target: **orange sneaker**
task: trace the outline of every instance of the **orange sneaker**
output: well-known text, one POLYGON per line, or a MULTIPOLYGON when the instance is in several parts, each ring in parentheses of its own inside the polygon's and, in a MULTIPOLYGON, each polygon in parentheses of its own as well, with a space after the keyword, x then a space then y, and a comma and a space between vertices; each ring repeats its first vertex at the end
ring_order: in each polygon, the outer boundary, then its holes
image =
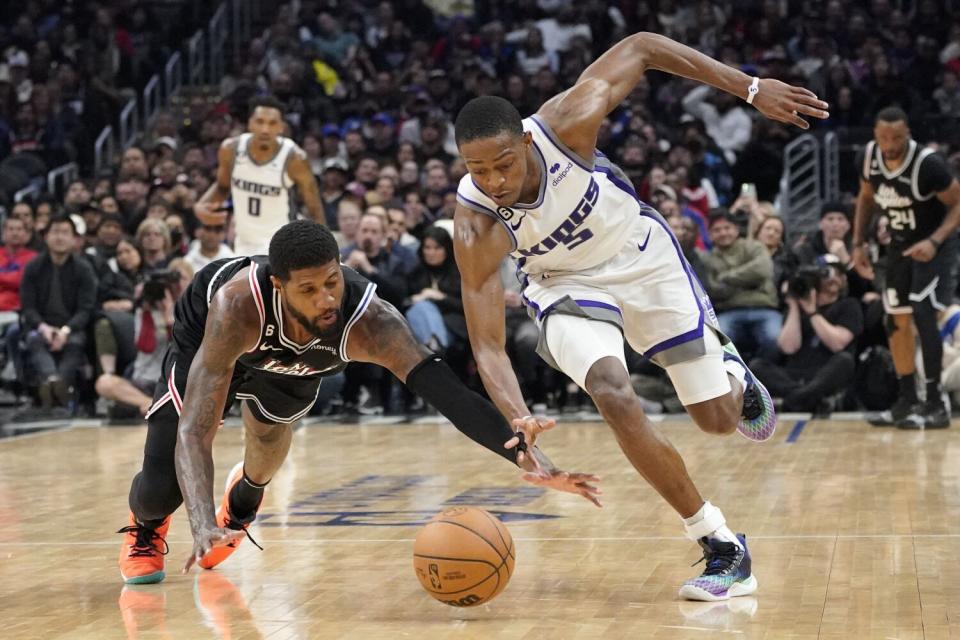
MULTIPOLYGON (((216 522, 218 527, 226 528, 239 531, 246 531, 255 518, 256 512, 244 522, 234 520, 229 512, 229 498, 233 488, 243 477, 243 462, 241 461, 234 466, 227 478, 225 485, 225 492, 221 504, 216 513, 216 522)), ((239 539, 227 545, 214 547, 198 561, 199 566, 205 569, 211 569, 226 560, 236 549, 243 540, 239 539)), ((256 542, 250 539, 255 545, 262 549, 256 542)))
POLYGON ((138 523, 131 511, 129 519, 130 524, 116 532, 125 534, 119 557, 119 565, 122 578, 126 584, 147 584, 160 582, 165 578, 164 565, 164 556, 169 552, 165 539, 171 520, 170 515, 154 530, 138 523))

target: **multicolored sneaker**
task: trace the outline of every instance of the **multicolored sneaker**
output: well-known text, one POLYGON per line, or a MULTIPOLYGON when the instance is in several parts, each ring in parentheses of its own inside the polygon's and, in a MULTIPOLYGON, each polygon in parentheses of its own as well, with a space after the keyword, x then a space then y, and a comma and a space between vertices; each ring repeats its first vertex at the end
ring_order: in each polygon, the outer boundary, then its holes
POLYGON ((679 596, 684 599, 702 601, 717 601, 754 593, 758 586, 758 582, 751 572, 751 558, 747 548, 744 534, 736 534, 742 546, 710 537, 703 537, 698 542, 704 553, 702 560, 706 560, 706 568, 701 575, 685 582, 679 591, 679 596))
POLYGON ((164 557, 169 551, 165 539, 171 520, 169 515, 156 529, 150 528, 138 522, 131 511, 129 518, 129 525, 116 532, 125 534, 119 557, 119 565, 122 578, 126 584, 148 584, 160 582, 165 578, 164 565, 164 557))
MULTIPOLYGON (((227 478, 225 485, 225 492, 220 505, 216 513, 216 522, 218 527, 247 532, 247 537, 250 537, 247 529, 254 520, 256 515, 256 511, 243 521, 235 520, 229 511, 229 499, 233 488, 243 477, 243 462, 241 461, 234 466, 227 478)), ((242 541, 242 538, 228 544, 214 547, 203 556, 197 563, 204 569, 211 569, 226 560, 238 547, 242 541)), ((251 537, 251 543, 262 549, 251 537)))
POLYGON ((745 377, 746 387, 743 392, 743 403, 741 417, 737 430, 741 435, 750 440, 760 442, 765 441, 772 437, 775 431, 777 418, 773 400, 767 389, 752 373, 743 360, 732 342, 728 342, 723 348, 724 354, 724 361, 731 360, 738 362, 745 370, 745 377))

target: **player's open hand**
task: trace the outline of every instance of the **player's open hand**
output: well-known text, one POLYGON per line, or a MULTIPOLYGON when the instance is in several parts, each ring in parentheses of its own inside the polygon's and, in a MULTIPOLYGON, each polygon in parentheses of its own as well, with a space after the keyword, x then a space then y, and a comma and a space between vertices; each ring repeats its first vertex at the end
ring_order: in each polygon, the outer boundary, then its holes
POLYGON ((592 474, 567 472, 555 469, 549 471, 541 470, 534 472, 527 472, 521 475, 523 479, 533 484, 550 488, 560 491, 578 494, 598 507, 602 507, 599 497, 602 493, 601 489, 593 484, 600 481, 599 477, 592 474))
POLYGON ((902 252, 902 256, 911 258, 916 261, 921 262, 928 262, 934 258, 937 252, 937 247, 928 237, 912 245, 902 252))
MULTIPOLYGON (((512 427, 517 434, 505 443, 504 447, 508 449, 516 447, 522 443, 528 452, 532 449, 541 433, 555 427, 557 422, 553 419, 542 416, 528 416, 512 420, 512 427)), ((528 459, 533 462, 534 468, 539 468, 536 458, 522 450, 517 452, 517 463, 521 464, 528 459)))
POLYGON ((245 535, 244 531, 239 531, 223 528, 217 528, 202 530, 195 535, 193 551, 187 560, 182 571, 184 574, 189 572, 192 565, 199 560, 212 549, 217 546, 224 546, 236 541, 241 540, 245 535))
POLYGON ((805 117, 824 119, 829 118, 828 104, 820 99, 812 92, 805 88, 792 86, 775 79, 760 79, 759 90, 752 103, 763 115, 770 119, 794 125, 802 129, 808 129, 810 125, 805 117))

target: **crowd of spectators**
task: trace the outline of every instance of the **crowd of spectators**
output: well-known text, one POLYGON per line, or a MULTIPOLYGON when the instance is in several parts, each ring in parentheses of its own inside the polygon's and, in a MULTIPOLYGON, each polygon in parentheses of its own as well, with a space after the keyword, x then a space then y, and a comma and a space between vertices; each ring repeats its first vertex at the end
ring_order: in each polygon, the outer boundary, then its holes
MULTIPOLYGON (((303 147, 319 183, 328 225, 339 234, 343 262, 377 281, 379 294, 405 311, 418 340, 446 354, 461 375, 478 385, 467 339, 449 233, 457 182, 466 172, 453 140, 452 120, 467 99, 489 93, 506 96, 526 116, 552 95, 571 85, 587 65, 627 34, 647 30, 671 36, 746 72, 807 86, 831 104, 831 119, 814 123, 814 132, 836 129, 846 149, 867 141, 876 110, 895 103, 909 111, 919 141, 934 144, 959 166, 957 127, 942 127, 942 118, 960 119, 960 13, 952 2, 928 0, 706 2, 677 0, 604 2, 563 0, 477 1, 470 16, 459 13, 466 4, 444 1, 342 2, 303 0, 275 6, 217 87, 219 102, 196 97, 180 110, 161 111, 135 146, 122 150, 113 174, 74 182, 58 199, 51 194, 6 207, 0 312, 8 325, 7 362, 22 369, 43 406, 76 405, 82 385, 142 410, 152 354, 160 350, 177 284, 147 302, 145 293, 170 280, 171 260, 185 277, 211 260, 230 255, 231 228, 198 225, 191 206, 211 183, 220 141, 244 130, 248 98, 269 92, 287 104, 288 133, 303 147), (62 265, 72 262, 69 276, 95 279, 95 299, 50 301, 47 291, 74 287, 62 265), (45 273, 27 288, 16 284, 26 269, 45 273), (62 245, 71 234, 73 252, 64 257, 62 245)), ((697 276, 713 299, 721 326, 777 383, 787 409, 818 410, 871 404, 850 390, 866 357, 874 358, 884 343, 878 283, 864 281, 849 270, 851 199, 857 185, 851 156, 843 201, 825 205, 818 229, 797 228, 776 213, 784 146, 798 131, 765 119, 736 98, 677 77, 651 71, 604 123, 596 145, 631 177, 639 194, 665 214, 697 276)), ((0 11, 8 19, 0 29, 0 160, 32 149, 50 162, 89 154, 90 134, 114 118, 126 90, 138 87, 170 47, 170 34, 151 17, 151 4, 134 2, 66 3, 32 0, 0 11)), ((536 329, 523 310, 513 269, 506 264, 508 345, 527 397, 536 407, 577 407, 586 400, 561 374, 547 370, 535 357, 536 329)), ((334 399, 324 390, 323 405, 401 411, 418 405, 381 371, 351 364, 334 399)), ((632 356, 630 369, 650 409, 677 407, 661 372, 632 356)), ((885 219, 873 231, 875 256, 884 253, 885 219)))

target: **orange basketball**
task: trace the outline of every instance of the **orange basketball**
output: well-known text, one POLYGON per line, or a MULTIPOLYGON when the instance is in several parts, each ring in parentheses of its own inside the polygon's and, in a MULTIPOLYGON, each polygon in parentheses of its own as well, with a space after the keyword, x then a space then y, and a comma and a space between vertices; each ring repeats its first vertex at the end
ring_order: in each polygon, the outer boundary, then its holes
POLYGON ((498 519, 483 509, 471 507, 454 507, 442 511, 423 527, 414 541, 414 569, 423 588, 434 598, 446 604, 457 607, 474 606, 491 600, 505 588, 512 574, 515 560, 515 548, 509 531, 498 519))

